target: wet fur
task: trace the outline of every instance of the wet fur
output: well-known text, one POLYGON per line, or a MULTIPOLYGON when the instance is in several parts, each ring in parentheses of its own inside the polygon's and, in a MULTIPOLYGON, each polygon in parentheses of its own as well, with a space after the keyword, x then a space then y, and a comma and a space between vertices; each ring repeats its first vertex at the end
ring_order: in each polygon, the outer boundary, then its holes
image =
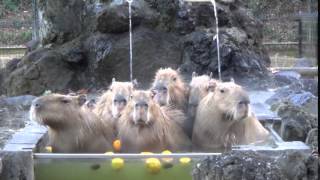
POLYGON ((126 107, 123 114, 120 118, 119 123, 119 137, 122 143, 121 151, 123 152, 138 153, 146 151, 151 152, 160 152, 164 150, 169 150, 174 152, 181 151, 186 151, 190 150, 191 145, 190 141, 181 128, 176 122, 177 121, 183 122, 185 118, 184 114, 181 111, 172 109, 167 107, 161 107, 153 101, 150 96, 150 102, 148 111, 150 119, 150 123, 142 127, 137 126, 133 122, 133 105, 131 101, 127 107, 126 107), (175 117, 176 121, 172 121, 175 117))
POLYGON ((44 106, 51 107, 42 110, 38 113, 32 105, 30 111, 30 118, 41 124, 49 126, 48 132, 49 134, 49 145, 52 146, 53 152, 62 153, 101 153, 112 150, 112 142, 113 136, 112 129, 110 125, 102 121, 93 113, 87 108, 79 106, 77 103, 77 97, 66 96, 57 94, 51 94, 53 95, 44 96, 39 98, 44 104, 44 106), (68 104, 59 103, 61 98, 67 98, 72 101, 68 104))
POLYGON ((113 82, 110 86, 109 90, 108 90, 99 98, 93 111, 97 114, 98 117, 107 122, 111 122, 114 130, 114 134, 116 135, 117 133, 117 129, 118 119, 120 118, 114 117, 113 118, 112 111, 113 101, 113 97, 118 90, 123 90, 125 96, 130 96, 134 89, 134 87, 132 83, 128 82, 113 82))
MULTIPOLYGON (((266 139, 269 133, 261 124, 250 110, 247 117, 245 117, 235 120, 234 111, 235 111, 231 104, 224 104, 229 100, 233 101, 230 99, 217 102, 214 97, 218 95, 218 88, 215 92, 211 92, 205 97, 200 101, 197 112, 194 127, 192 138, 193 148, 194 151, 203 151, 218 152, 229 148, 233 145, 246 144, 254 143, 254 142, 266 139), (230 109, 230 111, 222 111, 220 107, 225 107, 225 109, 230 109)), ((227 98, 233 98, 237 97, 237 95, 231 95, 227 98)), ((238 92, 234 92, 235 94, 238 92)))
MULTIPOLYGON (((171 108, 169 109, 178 109, 182 111, 182 112, 186 114, 188 110, 188 103, 189 89, 180 75, 177 71, 172 69, 173 68, 160 68, 156 73, 155 78, 153 84, 153 88, 157 82, 157 81, 161 80, 165 80, 169 82, 170 82, 167 88, 168 88, 168 102, 166 106, 171 108), (172 80, 175 76, 176 80, 176 81, 173 82, 172 80)), ((175 121, 181 126, 186 134, 191 138, 192 132, 192 128, 193 124, 192 120, 189 116, 183 121, 176 121, 176 118, 171 118, 175 121)))
POLYGON ((156 73, 153 85, 154 84, 161 79, 165 79, 170 81, 173 77, 176 77, 176 81, 174 82, 169 83, 168 90, 169 96, 168 105, 174 108, 180 109, 184 111, 185 111, 187 102, 188 94, 188 88, 184 82, 182 78, 177 71, 170 68, 160 68, 156 73))

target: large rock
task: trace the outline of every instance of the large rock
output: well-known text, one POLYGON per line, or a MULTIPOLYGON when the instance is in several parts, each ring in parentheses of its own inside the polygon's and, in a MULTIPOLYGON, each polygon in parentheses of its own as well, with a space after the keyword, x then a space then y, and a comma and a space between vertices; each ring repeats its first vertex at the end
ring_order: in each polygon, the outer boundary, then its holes
POLYGON ((316 128, 318 125, 318 117, 306 112, 298 106, 296 106, 288 102, 285 102, 278 105, 276 111, 278 115, 282 120, 280 134, 283 140, 288 141, 300 141, 305 142, 309 131, 313 128, 316 128))
POLYGON ((315 96, 311 93, 304 90, 305 89, 306 89, 304 85, 299 81, 298 82, 291 84, 292 85, 282 87, 276 90, 275 94, 268 99, 267 98, 266 103, 272 106, 273 110, 275 110, 280 104, 284 102, 288 102, 303 109, 305 111, 314 115, 318 115, 318 97, 315 96))
MULTIPOLYGON (((146 85, 151 82, 155 72, 159 67, 169 67, 178 68, 178 66, 181 62, 181 49, 179 46, 179 41, 178 37, 174 35, 156 31, 146 28, 137 28, 132 32, 134 33, 133 40, 133 77, 138 79, 139 82, 142 82, 142 85, 146 85)), ((88 38, 84 46, 87 51, 89 63, 89 72, 92 72, 92 76, 95 78, 95 82, 105 82, 109 83, 114 76, 117 80, 126 81, 130 80, 129 61, 129 48, 128 33, 117 36, 115 36, 100 34, 96 34, 88 38)))
POLYGON ((313 128, 315 129, 310 130, 307 136, 306 141, 305 141, 307 145, 308 145, 316 152, 318 152, 318 128, 313 128))
MULTIPOLYGON (((39 95, 47 89, 58 91, 69 89, 90 88, 105 88, 114 76, 120 80, 129 80, 129 44, 128 21, 128 3, 123 0, 84 1, 80 0, 37 0, 38 8, 40 43, 41 48, 31 52, 19 62, 8 69, 10 74, 4 80, 5 92, 9 95, 32 94, 39 95)), ((195 70, 199 75, 211 71, 217 78, 217 49, 214 37, 216 32, 213 7, 210 2, 188 3, 178 0, 135 0, 132 4, 133 48, 133 76, 145 85, 149 84, 154 74, 155 70, 161 67, 167 67, 180 68, 187 80, 195 70)), ((262 82, 262 79, 269 75, 266 67, 270 65, 270 60, 262 45, 262 23, 254 18, 241 1, 224 1, 217 1, 220 35, 221 69, 224 80, 230 77, 244 80, 236 82, 254 82, 262 82)))
POLYGON ((73 39, 78 36, 88 27, 84 23, 85 16, 86 12, 85 2, 81 0, 35 0, 38 5, 38 10, 37 15, 38 17, 38 21, 40 41, 43 44, 47 44, 54 43, 61 44, 68 41, 73 39))
POLYGON ((192 174, 194 180, 199 180, 218 179, 231 180, 235 179, 250 180, 254 179, 256 180, 271 179, 275 180, 286 179, 310 179, 314 180, 318 179, 318 167, 319 161, 317 157, 312 156, 308 153, 296 151, 292 151, 280 152, 272 154, 265 154, 252 151, 242 152, 244 151, 233 151, 235 152, 225 153, 220 156, 209 157, 198 162, 193 170, 192 174))
POLYGON ((256 153, 256 152, 251 151, 249 152, 234 152, 222 154, 221 156, 210 157, 203 160, 198 163, 192 174, 194 180, 217 179, 231 180, 236 179, 248 180, 251 179, 280 179, 284 178, 278 165, 274 161, 274 159, 268 156, 256 153))
POLYGON ((316 157, 312 156, 309 154, 304 153, 297 151, 287 151, 280 155, 276 160, 277 164, 279 164, 280 168, 281 168, 282 172, 287 179, 300 179, 317 180, 318 178, 318 171, 319 159, 316 157))
POLYGON ((3 180, 32 180, 35 178, 34 175, 34 167, 32 153, 31 151, 15 151, 9 152, 11 151, 0 151, 0 157, 2 160, 3 164, 2 173, 0 173, 0 179, 3 180))
POLYGON ((2 148, 4 144, 11 136, 14 132, 24 127, 28 122, 29 124, 29 114, 28 114, 31 103, 35 96, 27 95, 23 96, 11 97, 0 97, 0 149, 2 148))
POLYGON ((68 84, 72 81, 72 77, 74 73, 71 66, 67 62, 63 61, 63 56, 59 53, 52 50, 46 49, 40 49, 33 52, 26 56, 19 62, 18 66, 6 79, 4 83, 5 89, 8 96, 23 94, 39 94, 43 93, 46 89, 54 91, 60 91, 68 87, 68 84))

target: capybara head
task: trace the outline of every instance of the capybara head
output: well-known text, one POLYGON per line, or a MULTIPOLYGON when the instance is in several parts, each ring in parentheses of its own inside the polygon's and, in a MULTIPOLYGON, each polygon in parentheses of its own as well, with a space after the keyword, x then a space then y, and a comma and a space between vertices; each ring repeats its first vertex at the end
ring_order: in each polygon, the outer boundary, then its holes
POLYGON ((152 107, 156 104, 155 103, 152 98, 151 92, 147 91, 142 91, 138 90, 140 91, 134 91, 131 98, 130 105, 133 110, 132 113, 132 117, 129 119, 132 119, 134 125, 143 126, 145 126, 151 124, 152 119, 150 111, 152 107))
POLYGON ((34 120, 42 124, 47 125, 52 128, 57 128, 61 126, 65 126, 66 125, 76 123, 72 120, 76 120, 80 114, 81 107, 86 101, 86 96, 84 95, 75 96, 69 95, 53 94, 49 94, 51 95, 42 96, 35 99, 32 103, 30 110, 30 119, 34 120))
POLYGON ((250 111, 249 104, 250 102, 249 97, 247 93, 242 87, 238 85, 233 82, 217 82, 216 85, 213 95, 214 101, 217 102, 216 106, 222 113, 226 117, 222 119, 230 120, 233 120, 238 121, 247 117, 248 117, 250 111))
POLYGON ((113 77, 112 83, 109 88, 109 89, 112 93, 112 115, 114 118, 118 118, 121 114, 121 111, 125 108, 134 89, 134 87, 135 83, 127 82, 117 82, 113 77))
POLYGON ((206 75, 197 76, 194 72, 192 75, 192 80, 191 80, 189 85, 190 89, 189 94, 189 100, 188 104, 190 105, 197 106, 201 99, 206 96, 209 92, 213 92, 215 88, 217 81, 217 80, 211 78, 210 76, 206 75))
POLYGON ((156 73, 154 82, 151 89, 154 97, 154 99, 158 104, 162 106, 170 104, 170 100, 174 100, 178 96, 184 95, 185 86, 183 81, 181 77, 177 71, 172 69, 173 68, 168 68, 162 69, 161 67, 156 73))

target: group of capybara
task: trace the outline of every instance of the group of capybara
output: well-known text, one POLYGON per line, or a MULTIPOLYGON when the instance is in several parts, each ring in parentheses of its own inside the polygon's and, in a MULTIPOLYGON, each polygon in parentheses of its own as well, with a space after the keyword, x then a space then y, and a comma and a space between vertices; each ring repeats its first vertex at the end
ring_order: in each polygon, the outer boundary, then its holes
POLYGON ((42 96, 34 100, 30 109, 30 118, 41 124, 48 126, 49 142, 53 152, 66 153, 102 153, 114 150, 112 145, 115 140, 119 140, 121 144, 120 153, 158 152, 169 150, 173 152, 215 152, 227 149, 234 145, 248 144, 266 140, 269 135, 268 131, 263 127, 250 110, 250 101, 248 95, 244 89, 233 82, 221 82, 207 75, 198 76, 193 73, 191 82, 187 85, 177 71, 170 68, 160 68, 155 75, 154 82, 149 90, 137 90, 135 82, 119 82, 113 79, 109 89, 100 96, 94 106, 86 104, 86 95, 69 95, 53 94, 42 96))

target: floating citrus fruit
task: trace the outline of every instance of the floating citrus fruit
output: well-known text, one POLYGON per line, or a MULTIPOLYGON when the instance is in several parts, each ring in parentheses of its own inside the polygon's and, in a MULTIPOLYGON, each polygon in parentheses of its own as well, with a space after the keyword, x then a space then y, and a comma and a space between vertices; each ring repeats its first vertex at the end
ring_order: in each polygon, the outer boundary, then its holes
POLYGON ((113 152, 109 151, 103 154, 111 155, 114 154, 113 152))
POLYGON ((113 144, 114 151, 119 152, 121 149, 121 141, 118 139, 114 141, 113 144))
POLYGON ((159 159, 155 158, 149 158, 146 160, 146 164, 148 171, 155 174, 159 172, 161 168, 161 161, 160 163, 159 159))
POLYGON ((123 168, 124 166, 124 160, 120 158, 113 158, 111 162, 111 165, 114 170, 119 170, 123 168))
POLYGON ((191 160, 191 159, 187 157, 183 157, 179 159, 179 160, 182 165, 186 165, 190 164, 191 160))
POLYGON ((52 153, 52 147, 50 146, 46 146, 45 148, 46 152, 52 153))
MULTIPOLYGON (((173 162, 173 158, 163 158, 161 159, 163 163, 163 168, 169 168, 173 167, 172 160, 173 162)), ((165 155, 172 154, 171 151, 167 150, 166 150, 161 153, 165 155)))

